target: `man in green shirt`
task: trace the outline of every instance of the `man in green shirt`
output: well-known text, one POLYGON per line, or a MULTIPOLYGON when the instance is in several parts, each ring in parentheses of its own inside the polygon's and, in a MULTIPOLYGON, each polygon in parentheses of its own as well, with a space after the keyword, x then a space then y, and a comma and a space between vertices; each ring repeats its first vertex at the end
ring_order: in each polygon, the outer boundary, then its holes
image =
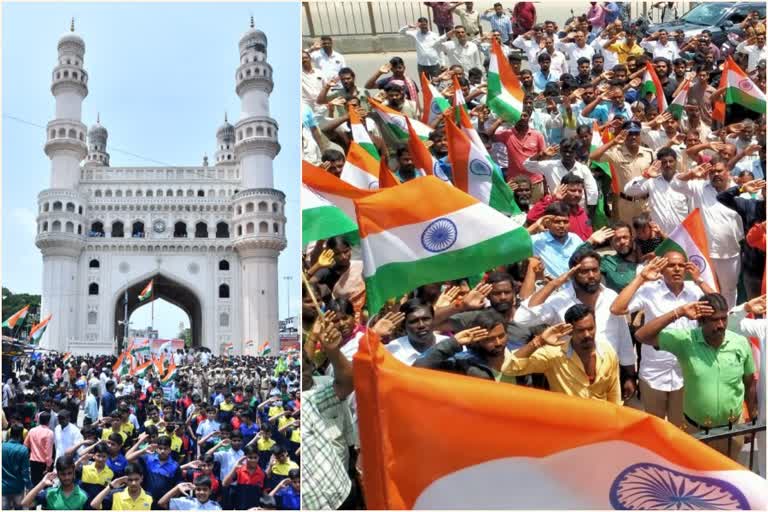
MULTIPOLYGON (((681 306, 647 323, 635 333, 639 341, 669 352, 677 356, 685 380, 684 414, 693 431, 724 426, 741 421, 742 404, 745 400, 751 415, 757 415, 757 388, 754 376, 755 368, 750 345, 746 338, 726 329, 729 309, 725 298, 720 293, 704 294, 699 301, 681 306), (700 321, 697 329, 665 329, 669 324, 682 317, 700 321)), ((710 446, 737 461, 744 441, 742 436, 732 438, 729 451, 727 439, 711 442, 710 446)))
POLYGON ((88 494, 75 483, 75 473, 76 469, 74 459, 70 456, 65 455, 58 458, 55 464, 55 471, 47 473, 40 483, 27 493, 22 502, 22 507, 26 509, 41 506, 43 510, 83 510, 88 500, 88 494), (59 482, 58 486, 52 488, 57 478, 59 482))
MULTIPOLYGON (((611 241, 611 248, 617 253, 613 255, 603 255, 600 262, 600 270, 605 279, 605 285, 617 293, 621 292, 635 277, 638 264, 638 254, 636 250, 631 227, 628 223, 618 220, 613 223, 609 232, 611 241)), ((584 245, 593 247, 588 240, 584 245)))

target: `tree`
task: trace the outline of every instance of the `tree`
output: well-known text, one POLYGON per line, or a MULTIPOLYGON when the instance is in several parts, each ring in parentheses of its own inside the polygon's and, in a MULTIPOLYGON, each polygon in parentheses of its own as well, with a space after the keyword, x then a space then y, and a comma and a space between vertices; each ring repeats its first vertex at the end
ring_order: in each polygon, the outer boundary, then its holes
MULTIPOLYGON (((15 294, 7 288, 2 287, 2 320, 4 321, 26 305, 30 304, 30 309, 24 323, 25 327, 24 330, 28 332, 31 326, 39 322, 39 313, 41 301, 41 296, 23 293, 19 294, 15 294)), ((3 335, 12 336, 12 330, 3 328, 3 335)))
POLYGON ((185 343, 185 348, 189 348, 192 347, 192 335, 191 328, 183 328, 179 333, 177 337, 179 339, 183 339, 185 343))

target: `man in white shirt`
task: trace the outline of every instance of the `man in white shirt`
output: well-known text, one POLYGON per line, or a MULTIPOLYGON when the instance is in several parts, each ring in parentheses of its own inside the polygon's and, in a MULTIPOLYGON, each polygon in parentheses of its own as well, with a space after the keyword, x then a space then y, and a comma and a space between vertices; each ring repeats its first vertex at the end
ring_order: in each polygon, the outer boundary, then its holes
POLYGON ((523 50, 525 52, 528 64, 532 72, 538 71, 539 67, 537 59, 538 54, 542 51, 542 47, 544 40, 544 30, 542 26, 536 25, 533 29, 516 37, 511 43, 513 47, 523 50))
POLYGON ((317 99, 323 88, 324 82, 323 73, 318 69, 314 67, 309 52, 305 51, 302 54, 301 94, 301 98, 302 102, 312 109, 313 113, 317 116, 324 114, 326 109, 324 105, 317 104, 317 99))
POLYGON ((551 61, 550 69, 556 74, 561 75, 569 73, 569 67, 565 55, 561 52, 555 49, 554 39, 548 35, 543 38, 544 49, 539 51, 537 55, 545 52, 550 55, 551 61))
POLYGON ((644 125, 640 135, 640 142, 653 151, 657 151, 665 147, 673 149, 681 154, 685 150, 685 146, 683 145, 684 137, 679 131, 679 123, 669 112, 665 112, 651 121, 647 127, 644 125))
POLYGON ((677 161, 678 155, 672 148, 663 148, 656 153, 657 160, 648 169, 644 170, 642 176, 633 178, 625 185, 624 192, 627 196, 634 197, 648 196, 651 218, 659 227, 663 233, 669 234, 687 217, 690 211, 688 198, 684 195, 671 189, 670 184, 677 170, 677 161))
POLYGON ((463 26, 459 25, 437 39, 435 47, 444 52, 447 60, 448 66, 458 65, 462 66, 465 72, 473 68, 483 69, 483 56, 478 46, 473 42, 468 39, 465 30, 463 26), (455 36, 455 40, 451 39, 455 36))
POLYGON ((765 45, 765 33, 761 34, 758 34, 749 38, 738 45, 736 51, 748 55, 748 62, 746 71, 749 73, 756 69, 759 61, 762 60, 766 60, 767 56, 765 45))
POLYGON ((671 62, 679 57, 679 49, 676 42, 669 40, 668 32, 662 29, 646 37, 639 45, 653 54, 653 58, 662 57, 666 58, 671 62))
POLYGON ((546 181, 548 190, 555 191, 560 184, 562 177, 569 173, 575 174, 584 180, 586 204, 590 206, 598 205, 599 189, 592 173, 584 164, 576 161, 576 149, 579 144, 576 139, 566 139, 558 146, 550 146, 541 153, 528 158, 523 164, 524 168, 530 172, 543 175, 546 181), (559 148, 560 158, 555 158, 559 148))
POLYGON ((63 410, 57 414, 58 424, 54 430, 54 443, 56 450, 56 458, 63 456, 67 450, 77 445, 83 441, 83 437, 80 431, 76 425, 72 423, 69 411, 63 410))
POLYGON ((423 72, 429 77, 439 74, 440 68, 440 56, 435 46, 440 36, 429 30, 429 23, 427 18, 422 17, 417 20, 417 25, 408 25, 400 29, 398 33, 414 38, 416 46, 417 68, 419 78, 423 72))
POLYGON ((676 174, 670 184, 670 188, 687 196, 691 203, 691 208, 700 210, 707 235, 711 261, 718 279, 721 292, 731 308, 736 302, 740 265, 740 242, 745 235, 741 218, 737 212, 726 207, 717 200, 717 195, 731 186, 731 177, 725 162, 718 155, 708 164, 703 164, 691 170, 676 174))
POLYGON ((480 34, 480 26, 479 19, 480 13, 474 9, 474 2, 453 2, 452 9, 456 15, 458 15, 461 23, 469 37, 474 37, 480 34))
MULTIPOLYGON (((687 260, 684 254, 674 251, 668 251, 663 258, 656 257, 622 290, 610 309, 612 314, 621 315, 643 311, 646 323, 676 308, 692 302, 696 302, 703 293, 716 292, 703 281, 696 266, 687 260), (685 281, 686 271, 694 276, 695 282, 685 281)), ((641 357, 639 375, 641 398, 645 411, 668 421, 678 427, 686 424, 683 412, 683 374, 676 357, 668 352, 655 349, 647 344, 641 347, 641 357)), ((698 327, 696 322, 682 317, 668 327, 678 329, 692 329, 698 327)))
POLYGON ((542 324, 553 325, 564 321, 564 313, 571 306, 580 303, 592 306, 595 312, 595 320, 597 327, 595 338, 608 341, 616 352, 626 379, 623 384, 623 399, 628 400, 635 392, 635 372, 636 356, 626 318, 612 314, 609 309, 617 297, 617 293, 601 284, 600 255, 590 248, 579 248, 570 259, 570 270, 547 283, 522 303, 515 313, 513 321, 522 326, 532 326, 542 324))
POLYGON ((337 76, 340 69, 346 66, 345 60, 342 54, 333 50, 333 44, 331 36, 322 36, 319 43, 314 44, 309 50, 310 56, 315 67, 319 69, 326 81, 337 76))
POLYGON ((579 58, 584 57, 590 59, 590 63, 596 49, 586 44, 586 35, 583 31, 578 31, 572 36, 568 35, 555 45, 555 48, 564 53, 569 58, 569 64, 570 74, 574 76, 578 75, 578 66, 577 62, 579 58))
POLYGON ((431 305, 419 299, 411 299, 400 307, 400 312, 405 314, 405 324, 406 335, 389 342, 385 347, 393 356, 405 364, 410 365, 428 349, 438 342, 448 337, 437 334, 433 331, 434 310, 431 305))

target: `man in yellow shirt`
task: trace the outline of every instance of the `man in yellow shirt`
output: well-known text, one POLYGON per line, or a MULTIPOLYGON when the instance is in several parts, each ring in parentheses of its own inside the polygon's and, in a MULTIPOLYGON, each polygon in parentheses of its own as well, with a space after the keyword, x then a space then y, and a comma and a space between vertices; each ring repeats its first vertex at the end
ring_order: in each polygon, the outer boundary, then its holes
POLYGON ((140 464, 131 462, 127 464, 125 470, 125 476, 115 479, 91 501, 91 508, 95 510, 105 509, 106 510, 151 510, 153 501, 153 497, 145 492, 141 486, 143 479, 143 471, 140 464), (122 487, 126 488, 118 490, 122 487))
POLYGON ((502 368, 503 373, 514 376, 536 373, 543 373, 546 377, 551 390, 573 396, 599 399, 621 405, 621 388, 619 382, 619 370, 618 357, 609 342, 595 340, 596 327, 593 308, 583 304, 576 304, 568 309, 564 315, 565 322, 549 327, 541 334, 513 353, 508 353, 502 368), (571 334, 570 343, 563 338, 571 334))
POLYGON ((638 44, 637 45, 638 36, 635 32, 631 31, 627 32, 624 32, 614 35, 604 46, 603 48, 616 54, 620 64, 626 64, 627 59, 630 55, 638 57, 644 55, 645 49, 638 44), (618 39, 623 34, 625 38, 624 43, 618 43, 618 39))

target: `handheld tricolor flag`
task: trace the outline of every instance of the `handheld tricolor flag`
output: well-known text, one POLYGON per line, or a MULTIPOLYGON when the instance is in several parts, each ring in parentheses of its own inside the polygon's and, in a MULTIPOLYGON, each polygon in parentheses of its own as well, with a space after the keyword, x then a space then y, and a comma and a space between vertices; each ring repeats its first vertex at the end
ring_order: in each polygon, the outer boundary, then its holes
POLYGON ((334 236, 354 234, 357 229, 355 222, 340 209, 302 183, 301 195, 302 217, 302 244, 306 245, 313 241, 326 239, 334 236))
POLYGON ((353 140, 350 144, 340 178, 351 185, 366 190, 379 189, 379 160, 373 157, 369 152, 353 140))
POLYGON ((363 190, 353 186, 343 181, 325 170, 306 161, 302 161, 302 182, 314 192, 341 210, 352 219, 356 218, 353 201, 360 198, 366 197, 377 191, 363 190))
POLYGON ((31 328, 29 335, 31 343, 39 343, 40 338, 42 337, 52 317, 52 314, 48 314, 41 322, 31 328))
POLYGON ((423 99, 424 110, 421 119, 422 123, 426 124, 431 126, 436 119, 441 116, 443 112, 449 108, 449 102, 431 83, 425 73, 421 73, 420 77, 423 99))
POLYGON ((353 141, 368 152, 373 157, 377 160, 380 159, 380 155, 369 134, 363 121, 355 108, 348 108, 352 137, 353 141))
POLYGON ((677 95, 674 97, 672 102, 669 107, 669 110, 675 119, 680 120, 686 104, 691 83, 691 79, 686 79, 677 95))
POLYGON ((686 255, 687 259, 698 267, 702 279, 715 290, 719 290, 715 271, 710 258, 706 231, 700 210, 696 208, 683 220, 682 224, 675 228, 663 242, 656 248, 655 253, 662 257, 667 251, 675 251, 686 255))
POLYGON ((404 114, 393 109, 369 97, 368 101, 374 111, 379 115, 383 122, 392 132, 396 138, 405 143, 409 137, 406 120, 407 118, 413 127, 418 137, 423 140, 427 140, 432 129, 427 125, 415 119, 409 118, 404 114))
POLYGON ((142 364, 141 364, 130 370, 130 375, 137 377, 141 377, 141 378, 145 377, 150 368, 153 366, 153 362, 150 360, 142 364))
POLYGON ((684 503, 707 509, 722 508, 764 510, 768 507, 768 487, 765 480, 662 419, 628 407, 556 393, 404 365, 389 354, 379 339, 369 330, 354 358, 353 370, 358 412, 366 505, 371 509, 462 509, 473 510, 508 509, 512 500, 515 509, 626 510, 677 509, 684 503), (480 423, 484 432, 505 432, 499 436, 476 435, 480 423), (460 445, 447 456, 446 448, 460 445))
POLYGON ((271 349, 270 345, 268 341, 264 341, 260 347, 259 350, 260 354, 263 356, 269 355, 271 353, 271 349))
POLYGON ((467 194, 432 176, 427 176, 378 193, 355 202, 360 236, 369 313, 374 316, 390 297, 399 297, 423 284, 454 279, 483 272, 500 264, 514 263, 533 254, 529 234, 504 215, 467 194), (441 201, 424 201, 431 197, 441 201))
POLYGON ((726 87, 724 98, 725 104, 738 104, 748 109, 758 113, 765 114, 766 110, 766 95, 729 56, 721 78, 721 85, 726 87))
POLYGON ((646 62, 645 67, 645 72, 643 76, 643 82, 640 89, 640 94, 644 97, 648 94, 655 96, 657 103, 656 102, 658 112, 663 112, 667 110, 667 103, 663 89, 654 67, 650 62, 646 62))
POLYGON ((389 168, 386 162, 386 159, 382 158, 379 163, 379 185, 381 189, 394 187, 400 184, 400 181, 389 168))
POLYGON ((178 370, 172 358, 171 359, 166 374, 161 379, 161 384, 165 385, 170 383, 176 378, 178 374, 178 370))
POLYGON ((2 327, 12 329, 16 328, 17 325, 21 325, 26 317, 28 313, 30 305, 26 305, 7 319, 2 323, 2 327))
POLYGON ((140 293, 138 298, 140 302, 148 299, 152 297, 153 291, 153 287, 154 279, 151 279, 149 283, 146 286, 140 293))
POLYGON ((408 148, 415 167, 422 175, 435 175, 448 182, 448 177, 442 172, 439 163, 425 145, 423 141, 419 138, 409 120, 405 119, 409 134, 408 143, 408 148))
POLYGON ((491 111, 509 123, 514 124, 519 120, 523 109, 523 100, 525 95, 518 79, 512 70, 502 51, 499 43, 493 38, 488 73, 488 93, 486 97, 486 103, 491 111))

